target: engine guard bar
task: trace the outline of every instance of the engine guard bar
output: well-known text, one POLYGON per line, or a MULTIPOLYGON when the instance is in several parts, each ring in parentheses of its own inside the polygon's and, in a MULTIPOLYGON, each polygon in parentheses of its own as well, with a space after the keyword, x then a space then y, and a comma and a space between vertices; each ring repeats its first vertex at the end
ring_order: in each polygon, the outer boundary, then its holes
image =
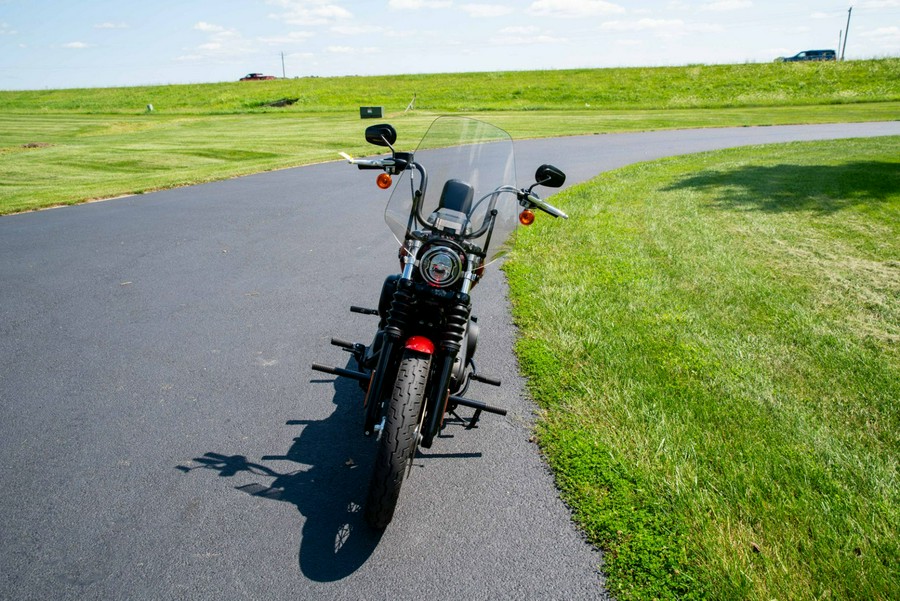
POLYGON ((489 405, 483 402, 453 395, 450 395, 449 401, 456 404, 491 413, 503 416, 507 415, 507 410, 489 405))
MULTIPOLYGON (((507 415, 507 410, 489 405, 483 402, 453 395, 450 395, 449 401, 456 404, 498 415, 503 416, 507 415)), ((311 367, 314 370, 339 376, 348 377, 363 382, 368 382, 369 378, 367 374, 347 369, 322 365, 314 362, 311 367)))
POLYGON ((313 363, 310 369, 334 375, 352 378, 362 382, 368 382, 370 377, 368 374, 347 369, 322 365, 317 363, 313 363))

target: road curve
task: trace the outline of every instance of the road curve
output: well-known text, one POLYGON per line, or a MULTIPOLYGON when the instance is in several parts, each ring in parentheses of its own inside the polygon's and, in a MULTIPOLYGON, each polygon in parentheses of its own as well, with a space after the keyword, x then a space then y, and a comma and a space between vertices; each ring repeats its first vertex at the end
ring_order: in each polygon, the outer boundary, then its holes
MULTIPOLYGON (((372 174, 330 163, 110 201, 0 218, 0 511, 4 517, 0 548, 0 599, 292 599, 603 599, 600 557, 575 530, 530 437, 533 404, 526 398, 511 350, 513 338, 503 277, 494 269, 476 291, 475 306, 481 323, 480 369, 503 379, 503 388, 478 387, 469 394, 509 408, 507 418, 487 416, 475 431, 453 427, 417 460, 394 522, 380 539, 362 528, 358 505, 364 495, 372 447, 360 434, 360 392, 356 386, 309 371, 313 361, 342 365, 348 357, 327 343, 330 336, 365 341, 374 327, 371 319, 345 311, 349 304, 373 305, 383 277, 395 267, 395 249, 380 216, 386 196, 372 185, 372 174)), ((670 155, 742 145, 800 140, 900 134, 900 123, 690 130, 578 137, 516 143, 521 179, 542 162, 553 162, 568 172, 570 185, 624 164, 670 155)))

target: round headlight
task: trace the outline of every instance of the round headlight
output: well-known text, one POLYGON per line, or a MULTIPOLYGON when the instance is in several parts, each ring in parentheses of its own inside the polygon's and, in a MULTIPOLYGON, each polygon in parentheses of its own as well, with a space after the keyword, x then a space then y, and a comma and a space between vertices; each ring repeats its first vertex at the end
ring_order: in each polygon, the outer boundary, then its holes
POLYGON ((425 250, 420 259, 420 272, 423 278, 428 284, 439 287, 447 287, 458 281, 463 271, 463 261, 458 252, 444 246, 434 246, 425 250))

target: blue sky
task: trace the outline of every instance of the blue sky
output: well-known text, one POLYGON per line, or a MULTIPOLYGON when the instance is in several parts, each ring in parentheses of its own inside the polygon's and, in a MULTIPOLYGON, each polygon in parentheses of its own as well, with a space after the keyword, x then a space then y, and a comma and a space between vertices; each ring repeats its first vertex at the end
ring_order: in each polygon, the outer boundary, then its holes
POLYGON ((282 52, 287 77, 415 73, 762 62, 808 49, 838 48, 839 32, 846 27, 848 7, 853 6, 846 58, 900 56, 900 0, 825 0, 798 2, 782 0, 653 0, 634 2, 608 0, 242 0, 0 0, 0 89, 33 89, 231 81, 251 71, 282 76, 282 52))

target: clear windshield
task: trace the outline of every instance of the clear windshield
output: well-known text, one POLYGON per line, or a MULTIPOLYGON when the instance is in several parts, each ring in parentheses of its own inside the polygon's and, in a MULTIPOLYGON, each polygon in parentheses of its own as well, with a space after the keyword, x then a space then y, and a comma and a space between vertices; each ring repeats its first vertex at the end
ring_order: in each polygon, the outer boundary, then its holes
MULTIPOLYGON (((435 232, 448 223, 456 223, 470 243, 487 252, 486 262, 495 258, 504 247, 504 243, 518 224, 518 203, 515 193, 494 193, 504 186, 516 187, 516 181, 512 139, 508 133, 492 125, 466 117, 441 117, 433 122, 414 154, 414 161, 423 166, 427 173, 427 188, 420 213, 427 223, 413 222, 412 230, 431 229, 435 232), (455 179, 472 188, 471 203, 459 200, 459 195, 448 210, 441 202, 442 192, 445 196, 445 183, 455 179), (487 222, 491 208, 498 210, 494 226, 476 237, 467 237, 479 232, 487 222)), ((421 179, 419 172, 412 167, 405 170, 398 179, 385 212, 385 220, 399 243, 404 244, 412 210, 414 192, 418 189, 421 179)), ((466 191, 466 186, 456 185, 466 191)))

